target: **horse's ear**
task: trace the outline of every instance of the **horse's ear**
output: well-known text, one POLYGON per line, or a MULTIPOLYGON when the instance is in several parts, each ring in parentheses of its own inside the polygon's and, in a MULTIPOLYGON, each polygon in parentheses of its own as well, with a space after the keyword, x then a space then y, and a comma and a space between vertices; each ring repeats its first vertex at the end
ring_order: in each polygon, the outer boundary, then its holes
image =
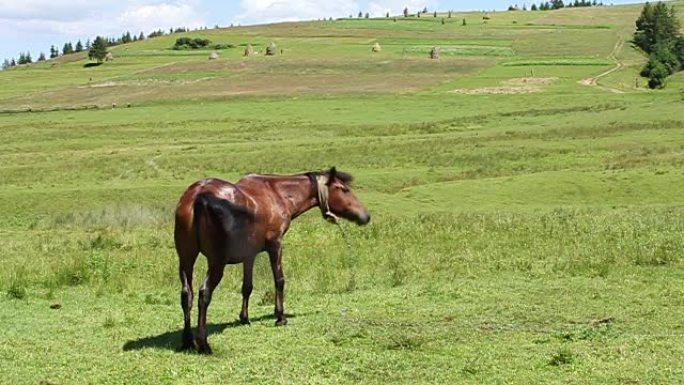
POLYGON ((329 185, 333 183, 336 177, 337 172, 335 166, 334 166, 330 169, 329 174, 329 175, 327 183, 329 185))

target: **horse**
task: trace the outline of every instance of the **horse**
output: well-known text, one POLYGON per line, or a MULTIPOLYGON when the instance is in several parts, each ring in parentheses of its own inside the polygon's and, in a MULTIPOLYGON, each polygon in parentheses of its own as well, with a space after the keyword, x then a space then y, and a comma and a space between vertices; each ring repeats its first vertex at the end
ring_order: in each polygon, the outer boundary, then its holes
POLYGON ((293 220, 318 205, 324 219, 336 223, 341 217, 362 226, 368 224, 371 218, 369 211, 350 190, 352 176, 333 167, 327 171, 317 171, 294 175, 265 175, 249 174, 235 183, 213 178, 204 179, 191 184, 182 195, 176 207, 174 236, 175 246, 179 259, 179 274, 182 287, 180 300, 184 315, 184 325, 181 350, 193 350, 210 355, 212 351, 207 341, 206 314, 213 292, 222 279, 225 265, 243 263, 242 308, 238 318, 242 324, 249 324, 248 306, 252 288, 252 273, 256 255, 265 251, 269 257, 275 285, 275 310, 276 326, 287 325, 283 301, 285 281, 282 263, 282 251, 283 239, 293 220), (191 308, 193 300, 193 267, 200 252, 207 258, 208 272, 199 290, 198 307, 198 330, 195 338, 191 329, 191 308))

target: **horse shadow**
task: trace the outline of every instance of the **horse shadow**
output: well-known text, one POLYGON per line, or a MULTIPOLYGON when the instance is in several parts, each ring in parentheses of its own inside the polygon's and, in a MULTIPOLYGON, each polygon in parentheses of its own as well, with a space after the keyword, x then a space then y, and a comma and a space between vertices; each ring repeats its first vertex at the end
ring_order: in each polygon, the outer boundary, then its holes
MULTIPOLYGON (((166 349, 178 352, 182 351, 180 347, 182 339, 183 328, 177 330, 167 332, 157 335, 149 336, 127 341, 122 347, 123 351, 127 351, 140 350, 148 348, 153 348, 166 349)), ((243 324, 238 320, 216 324, 207 324, 207 336, 214 334, 219 334, 229 327, 248 326, 243 324)), ((252 322, 258 322, 266 320, 274 320, 275 316, 271 314, 257 317, 249 319, 252 322)), ((285 314, 289 318, 296 318, 295 314, 285 314)), ((194 327, 193 331, 196 335, 196 330, 194 327)))

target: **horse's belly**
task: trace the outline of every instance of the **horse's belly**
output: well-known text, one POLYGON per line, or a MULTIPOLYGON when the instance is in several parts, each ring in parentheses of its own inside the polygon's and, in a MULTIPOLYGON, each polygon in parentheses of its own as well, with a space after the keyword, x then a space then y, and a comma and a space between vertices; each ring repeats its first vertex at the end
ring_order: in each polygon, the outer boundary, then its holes
POLYGON ((253 258, 260 251, 253 247, 227 247, 224 253, 224 260, 225 264, 237 264, 242 263, 246 260, 253 258))

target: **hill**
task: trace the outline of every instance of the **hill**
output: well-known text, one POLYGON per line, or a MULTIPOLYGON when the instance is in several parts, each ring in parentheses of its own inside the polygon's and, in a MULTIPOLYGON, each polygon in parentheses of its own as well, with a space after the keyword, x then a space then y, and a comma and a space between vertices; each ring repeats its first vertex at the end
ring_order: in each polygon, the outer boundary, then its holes
MULTIPOLYGON (((10 383, 279 383, 674 383, 682 381, 680 333, 683 323, 684 231, 682 73, 672 77, 664 91, 651 91, 638 74, 646 58, 629 44, 641 5, 531 12, 459 13, 413 18, 346 19, 219 29, 165 36, 111 48, 114 61, 91 67, 83 53, 0 72, 0 305, 0 317, 8 325, 0 333, 0 378, 10 383), (214 357, 176 354, 182 324, 177 267, 172 234, 172 213, 180 193, 194 180, 212 175, 231 180, 250 172, 295 173, 333 166, 355 174, 355 192, 371 209, 374 221, 366 229, 344 225, 352 246, 350 252, 340 231, 311 212, 296 221, 286 239, 285 258, 287 328, 273 327, 273 284, 267 259, 256 262, 251 327, 237 327, 242 269, 229 266, 209 311, 214 357), (172 50, 178 37, 203 38, 230 48, 218 49, 219 59, 207 60, 212 49, 172 50), (433 45, 442 48, 439 61, 427 58, 433 45), (262 55, 272 41, 278 46, 277 56, 262 55), (261 54, 244 58, 249 43, 261 54), (376 41, 383 51, 370 52, 376 41)), ((194 280, 199 282, 205 269, 203 258, 194 280)))

